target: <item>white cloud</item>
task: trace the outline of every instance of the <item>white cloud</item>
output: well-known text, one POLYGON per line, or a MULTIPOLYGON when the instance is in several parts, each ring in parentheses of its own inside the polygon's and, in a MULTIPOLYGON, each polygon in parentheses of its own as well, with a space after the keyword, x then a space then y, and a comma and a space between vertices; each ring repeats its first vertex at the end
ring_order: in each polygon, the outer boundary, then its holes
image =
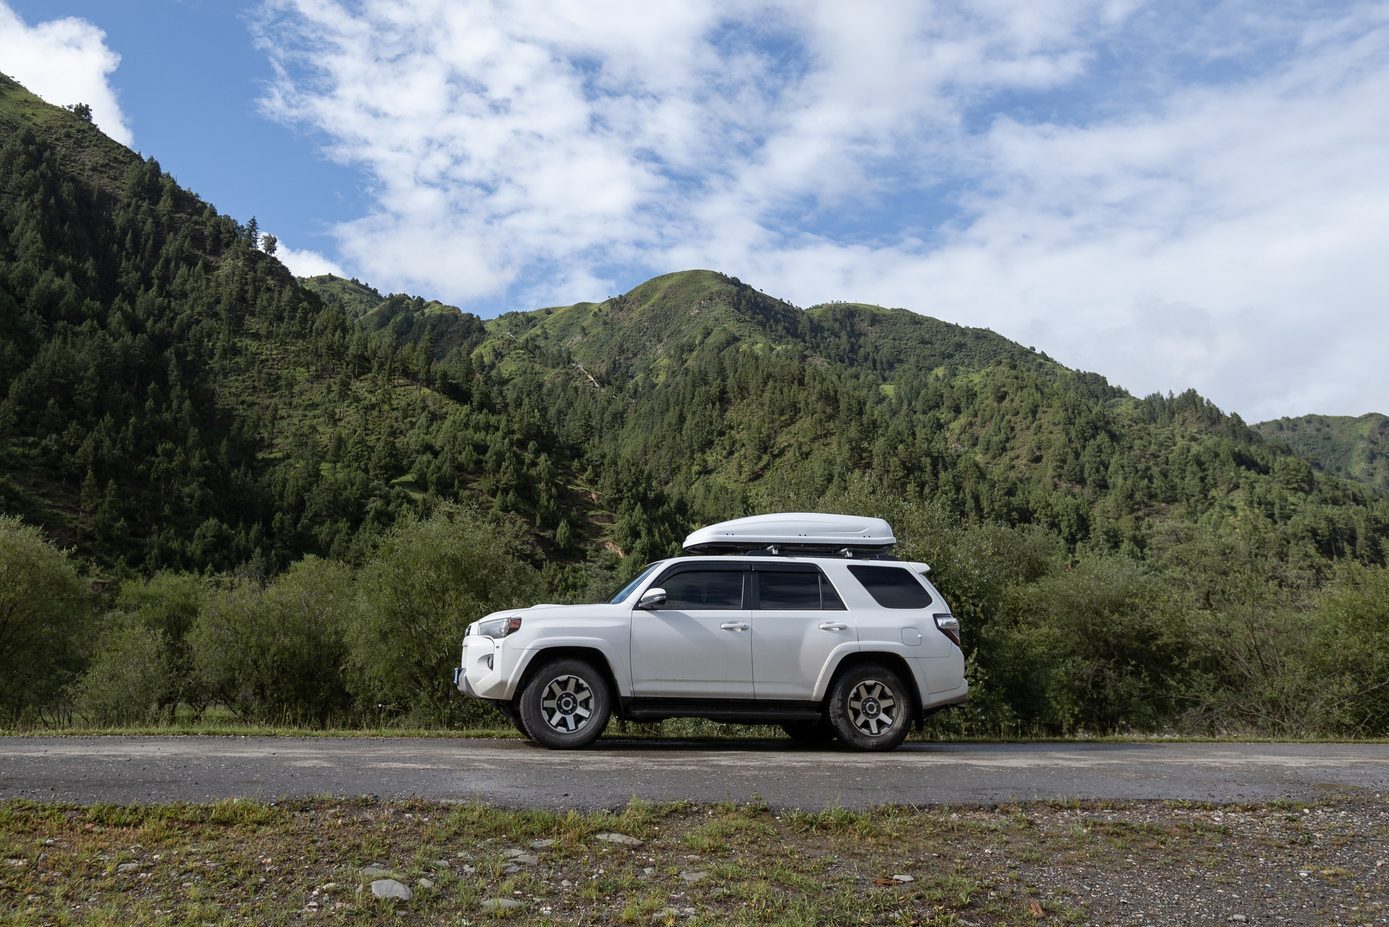
POLYGON ((327 133, 330 156, 363 169, 373 186, 371 212, 336 229, 343 259, 378 286, 511 307, 607 296, 655 272, 714 266, 802 304, 843 297, 907 307, 966 324, 986 325, 1141 393, 1194 387, 1250 419, 1309 411, 1363 412, 1389 403, 1385 366, 1368 346, 1389 344, 1379 270, 1389 219, 1389 14, 1382 5, 1270 12, 1264 5, 993 0, 974 4, 847 5, 797 0, 679 4, 521 0, 382 0, 358 6, 325 0, 278 0, 267 5, 260 40, 279 73, 264 102, 271 115, 327 133))
POLYGON ((291 273, 298 277, 306 277, 331 274, 341 277, 349 276, 337 263, 317 252, 310 250, 297 250, 287 246, 280 239, 274 256, 289 269, 291 273))
POLYGON ((111 138, 128 146, 133 143, 133 136, 108 79, 120 63, 120 56, 106 46, 106 33, 88 21, 70 17, 29 26, 6 4, 0 0, 0 68, 31 91, 51 103, 63 106, 82 102, 91 106, 94 123, 111 138))

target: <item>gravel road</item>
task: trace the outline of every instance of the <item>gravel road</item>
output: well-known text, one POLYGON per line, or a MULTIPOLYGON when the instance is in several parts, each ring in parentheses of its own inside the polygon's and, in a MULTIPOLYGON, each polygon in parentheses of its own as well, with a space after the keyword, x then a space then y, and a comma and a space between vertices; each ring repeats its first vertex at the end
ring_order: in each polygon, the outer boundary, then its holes
POLYGON ((368 738, 179 737, 0 737, 0 800, 17 798, 84 803, 200 802, 235 797, 265 799, 312 796, 363 796, 485 801, 508 807, 614 809, 634 797, 655 801, 762 801, 774 808, 861 808, 889 804, 985 804, 1037 800, 1126 800, 1171 799, 1222 803, 1288 800, 1314 801, 1342 794, 1389 795, 1389 744, 1046 743, 1006 744, 909 744, 889 755, 799 749, 784 741, 692 742, 610 739, 582 752, 551 752, 518 740, 368 738))

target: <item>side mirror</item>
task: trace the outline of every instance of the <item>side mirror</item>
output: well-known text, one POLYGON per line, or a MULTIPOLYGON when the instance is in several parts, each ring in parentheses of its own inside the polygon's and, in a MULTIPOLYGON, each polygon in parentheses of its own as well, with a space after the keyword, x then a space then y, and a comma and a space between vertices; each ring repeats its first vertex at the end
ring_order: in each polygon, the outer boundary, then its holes
POLYGON ((636 607, 641 610, 653 610, 661 607, 665 605, 667 598, 664 588, 653 588, 646 591, 640 598, 636 607))

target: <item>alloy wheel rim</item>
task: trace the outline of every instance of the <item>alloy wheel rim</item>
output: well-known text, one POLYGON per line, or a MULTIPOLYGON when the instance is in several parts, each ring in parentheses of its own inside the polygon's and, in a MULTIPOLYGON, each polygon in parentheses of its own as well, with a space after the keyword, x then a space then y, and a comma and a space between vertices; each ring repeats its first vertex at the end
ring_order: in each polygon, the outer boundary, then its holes
POLYGON ((541 701, 542 714, 547 725, 554 730, 563 733, 573 733, 585 726, 592 717, 594 693, 591 687, 580 677, 573 675, 563 675, 552 679, 542 692, 541 701))
POLYGON ((880 681, 871 679, 858 683, 849 694, 848 703, 850 721, 859 731, 870 736, 881 736, 893 728, 897 722, 897 700, 894 691, 880 681))

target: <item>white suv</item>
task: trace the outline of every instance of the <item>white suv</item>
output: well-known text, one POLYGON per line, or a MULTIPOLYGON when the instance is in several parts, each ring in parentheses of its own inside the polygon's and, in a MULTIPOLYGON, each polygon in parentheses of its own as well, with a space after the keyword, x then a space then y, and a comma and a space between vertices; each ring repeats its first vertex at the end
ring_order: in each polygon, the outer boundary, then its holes
POLYGON ((494 613, 468 626, 454 680, 461 692, 495 703, 530 738, 550 748, 583 748, 601 734, 611 716, 644 721, 684 715, 744 723, 779 723, 792 738, 809 744, 837 740, 857 750, 893 750, 927 713, 966 701, 968 691, 957 621, 929 578, 926 564, 897 561, 886 554, 896 540, 882 519, 818 514, 776 514, 727 521, 692 533, 684 543, 687 555, 650 564, 607 603, 567 606, 543 605, 494 613))

